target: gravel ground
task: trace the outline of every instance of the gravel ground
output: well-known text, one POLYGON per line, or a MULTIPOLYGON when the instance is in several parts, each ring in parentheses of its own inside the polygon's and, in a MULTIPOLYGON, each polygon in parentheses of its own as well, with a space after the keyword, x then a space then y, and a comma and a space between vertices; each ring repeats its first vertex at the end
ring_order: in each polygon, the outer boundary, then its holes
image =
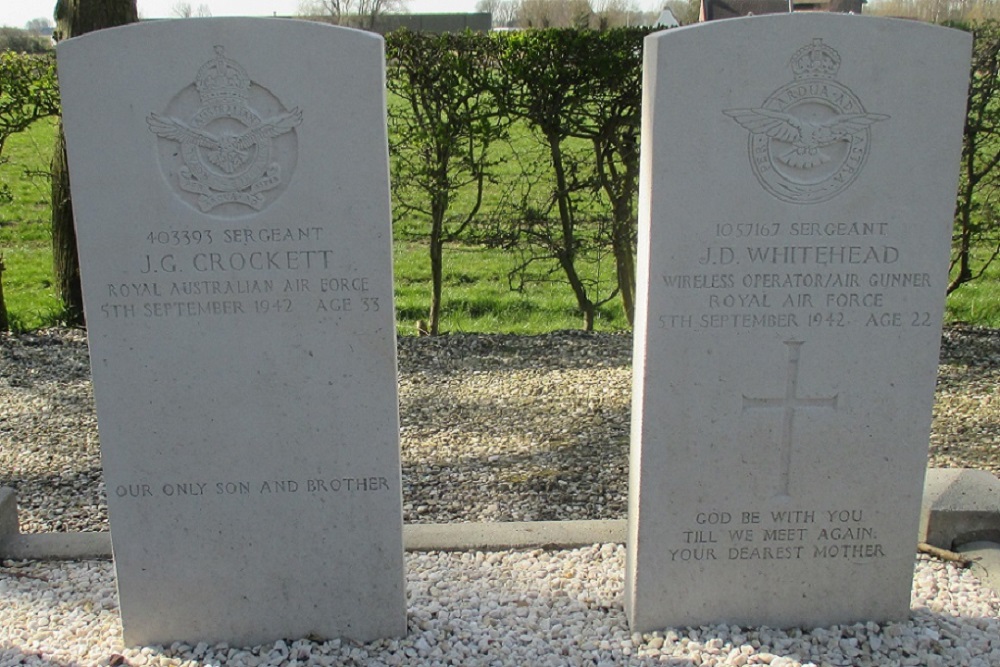
MULTIPOLYGON (((387 665, 668 665, 672 667, 736 667, 767 664, 773 667, 1000 666, 1000 597, 966 570, 922 556, 916 558, 909 621, 847 625, 808 630, 728 627, 679 628, 653 634, 630 634, 622 610, 624 546, 607 544, 571 550, 440 553, 411 553, 406 556, 409 624, 407 637, 363 644, 296 640, 244 648, 206 644, 126 649, 122 644, 112 564, 105 561, 0 563, 0 665, 150 667, 387 665)), ((565 332, 542 336, 457 336, 400 340, 400 387, 405 515, 409 522, 494 521, 624 517, 629 418, 630 342, 628 335, 592 335, 565 332)), ((108 529, 85 340, 79 331, 54 330, 0 340, 0 484, 17 488, 24 532, 108 529)), ((974 467, 1000 473, 996 390, 1000 365, 1000 332, 953 326, 944 335, 929 464, 936 466, 974 467)))
POLYGON ((122 646, 111 562, 100 561, 48 564, 3 564, 0 576, 0 666, 44 666, 255 667, 431 665, 539 667, 627 665, 686 667, 738 667, 757 664, 775 667, 994 667, 1000 663, 1000 596, 981 588, 968 571, 921 557, 916 563, 909 621, 883 624, 868 623, 802 630, 719 626, 676 629, 650 634, 629 634, 622 609, 624 546, 598 545, 581 549, 548 552, 442 553, 407 554, 409 628, 406 638, 363 643, 297 640, 243 648, 206 644, 126 649, 122 646))
MULTIPOLYGON (((562 332, 542 336, 456 335, 433 338, 401 338, 399 344, 404 516, 406 522, 456 522, 625 518, 632 340, 627 334, 590 334, 562 332)), ((0 484, 17 489, 23 532, 108 530, 85 336, 80 331, 62 329, 0 339, 0 484)), ((936 467, 969 467, 1000 473, 1000 331, 967 327, 950 327, 944 332, 929 464, 936 467)))

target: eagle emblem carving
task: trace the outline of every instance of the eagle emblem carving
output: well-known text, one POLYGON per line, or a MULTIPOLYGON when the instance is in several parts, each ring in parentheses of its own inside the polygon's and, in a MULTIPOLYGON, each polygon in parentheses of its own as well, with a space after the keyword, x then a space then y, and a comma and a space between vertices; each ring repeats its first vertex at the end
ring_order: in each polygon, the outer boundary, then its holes
POLYGON ((225 55, 223 46, 215 46, 216 56, 201 67, 194 85, 200 104, 192 109, 193 96, 182 91, 172 106, 190 110, 188 117, 177 113, 150 113, 146 120, 149 130, 160 139, 180 145, 180 151, 161 151, 161 165, 165 159, 171 164, 164 165, 169 180, 182 192, 197 195, 194 202, 201 211, 237 215, 248 208, 258 212, 273 200, 273 193, 286 183, 295 158, 295 130, 303 121, 303 112, 297 107, 287 111, 269 92, 252 82, 243 66, 225 55), (254 98, 268 108, 268 113, 254 109, 254 98), (171 155, 180 155, 179 163, 170 162, 171 155), (277 139, 284 141, 281 151, 274 144, 277 139))
POLYGON ((151 131, 158 136, 176 141, 183 144, 192 143, 204 149, 203 154, 206 159, 218 167, 226 174, 231 174, 244 167, 251 156, 251 149, 263 141, 280 135, 291 130, 302 121, 302 112, 296 108, 291 111, 263 121, 238 135, 225 133, 221 133, 217 136, 208 131, 188 126, 180 120, 151 113, 147 121, 151 131))
POLYGON ((786 165, 794 168, 807 170, 831 161, 832 157, 821 149, 839 141, 850 141, 851 137, 865 130, 874 123, 889 118, 883 114, 839 114, 829 119, 819 122, 801 119, 792 114, 763 108, 723 111, 752 134, 760 134, 792 145, 792 149, 777 154, 777 158, 786 165))
POLYGON ((755 176, 766 191, 783 201, 799 204, 813 204, 828 200, 846 189, 857 179, 867 159, 870 149, 872 125, 890 119, 889 115, 867 112, 855 94, 836 79, 841 63, 840 54, 818 38, 795 52, 789 64, 795 76, 793 81, 775 91, 758 107, 722 110, 725 114, 749 132, 749 159, 755 176))

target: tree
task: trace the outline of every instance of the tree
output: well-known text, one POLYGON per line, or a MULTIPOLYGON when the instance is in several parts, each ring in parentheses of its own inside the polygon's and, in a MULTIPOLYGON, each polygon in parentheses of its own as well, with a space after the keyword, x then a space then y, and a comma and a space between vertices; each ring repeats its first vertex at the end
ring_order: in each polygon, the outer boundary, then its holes
POLYGON ((16 28, 0 27, 0 52, 9 51, 21 53, 37 54, 53 51, 51 40, 47 37, 16 28))
POLYGON ((574 292, 587 330, 593 327, 597 308, 619 295, 626 318, 632 323, 635 306, 636 197, 638 192, 641 109, 642 43, 648 28, 619 28, 603 32, 554 30, 514 36, 505 64, 510 70, 512 114, 523 118, 536 132, 545 148, 554 181, 545 205, 532 204, 524 207, 519 234, 525 238, 528 254, 522 265, 556 260, 574 292), (600 274, 601 260, 610 248, 615 263, 614 288, 600 274))
POLYGON ((608 248, 609 220, 600 213, 588 215, 586 201, 592 201, 599 188, 597 178, 589 163, 585 145, 571 141, 587 134, 588 115, 596 100, 597 83, 590 67, 592 51, 599 48, 592 36, 599 33, 577 30, 537 30, 510 34, 502 63, 509 86, 510 115, 522 119, 531 128, 545 152, 553 180, 541 199, 526 197, 517 223, 516 238, 526 256, 520 267, 524 271, 532 264, 554 262, 569 283, 583 318, 583 329, 593 330, 597 309, 617 296, 617 286, 610 291, 581 267, 584 262, 600 262, 600 256, 608 248))
POLYGON ((300 16, 312 18, 317 17, 321 17, 327 19, 332 23, 340 25, 346 23, 347 19, 350 14, 348 10, 353 4, 355 0, 302 0, 299 4, 298 12, 300 16))
POLYGON ((434 35, 400 30, 387 36, 386 55, 391 67, 387 88, 403 103, 390 106, 389 121, 394 193, 402 212, 420 214, 430 222, 429 244, 432 284, 432 293, 427 333, 438 335, 442 302, 443 246, 457 239, 472 225, 483 203, 485 186, 489 180, 491 166, 491 146, 506 134, 506 123, 501 114, 499 101, 505 91, 498 75, 498 41, 490 36, 471 32, 434 35), (456 213, 458 194, 471 190, 473 199, 456 213))
MULTIPOLYGON (((84 319, 82 293, 79 275, 79 265, 70 194, 70 180, 66 159, 65 138, 61 126, 57 136, 52 166, 52 240, 57 287, 64 305, 67 321, 73 324, 83 324, 84 319)), ((138 21, 136 0, 58 0, 55 10, 57 39, 67 39, 100 29, 113 27, 138 21)))
POLYGON ((192 9, 191 3, 186 2, 177 2, 171 9, 171 14, 177 18, 208 17, 212 16, 210 8, 205 4, 199 4, 197 10, 192 9))
POLYGON ((628 27, 638 22, 641 16, 641 12, 635 0, 595 0, 593 7, 593 15, 591 27, 602 31, 612 28, 628 27))
POLYGON ((524 28, 585 28, 589 26, 592 12, 589 0, 522 0, 517 15, 517 26, 524 28))
MULTIPOLYGON (((11 135, 24 130, 39 119, 59 114, 60 107, 54 57, 50 54, 42 55, 23 54, 12 51, 5 51, 0 54, 0 162, 3 158, 3 151, 6 141, 11 135)), ((0 193, 8 191, 5 184, 0 187, 0 193)))
POLYGON ((519 7, 517 0, 479 0, 475 7, 477 12, 489 12, 492 16, 492 25, 495 27, 513 27, 516 19, 519 7))
POLYGON ((359 27, 370 30, 374 28, 379 16, 394 11, 401 11, 405 9, 405 0, 301 0, 299 7, 299 14, 305 16, 316 18, 324 18, 335 24, 340 25, 359 27))
POLYGON ((965 284, 979 278, 1000 254, 1000 153, 1000 23, 991 21, 973 26, 974 48, 970 76, 970 83, 955 220, 950 282, 947 289, 949 294, 965 284))
POLYGON ((979 21, 1000 18, 1000 6, 993 0, 879 0, 866 6, 865 12, 873 15, 909 18, 934 23, 965 21, 979 21))
POLYGON ((25 28, 27 31, 38 35, 46 35, 51 33, 53 26, 52 22, 50 19, 43 17, 32 19, 26 23, 25 28))
MULTIPOLYGON (((59 113, 59 100, 55 69, 55 60, 51 54, 41 55, 24 54, 11 51, 0 52, 0 164, 6 161, 2 154, 6 141, 12 134, 22 131, 39 119, 59 113)), ((2 287, 3 258, 0 254, 0 331, 6 331, 9 327, 2 287)), ((0 203, 12 201, 9 185, 0 183, 0 203)))
POLYGON ((616 265, 617 286, 628 323, 633 324, 635 305, 636 200, 640 166, 639 153, 642 94, 642 45, 647 29, 616 29, 594 37, 596 44, 580 55, 585 59, 583 66, 594 79, 591 103, 580 108, 582 122, 578 124, 577 135, 591 141, 594 151, 597 182, 611 203, 611 243, 616 265))

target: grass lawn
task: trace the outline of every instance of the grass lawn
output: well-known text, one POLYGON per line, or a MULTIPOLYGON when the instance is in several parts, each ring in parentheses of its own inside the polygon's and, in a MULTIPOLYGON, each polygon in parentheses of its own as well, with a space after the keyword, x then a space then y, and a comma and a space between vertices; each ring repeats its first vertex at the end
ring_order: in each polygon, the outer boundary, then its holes
MULTIPOLYGON (((950 295, 947 301, 945 317, 946 321, 967 323, 1000 328, 1000 258, 992 263, 982 277, 964 285, 950 295)), ((980 249, 976 254, 976 258, 982 260, 988 256, 986 249, 980 249)))
POLYGON ((0 182, 9 186, 13 195, 13 202, 0 202, 0 247, 6 269, 3 274, 3 292, 13 330, 29 330, 54 324, 59 320, 63 308, 55 292, 52 266, 49 168, 55 137, 55 120, 47 119, 37 122, 29 131, 13 135, 4 146, 3 156, 4 164, 0 164, 0 182))
MULTIPOLYGON (((451 245, 444 250, 443 293, 441 332, 483 332, 533 334, 565 329, 581 329, 583 321, 570 288, 561 282, 529 284, 523 292, 510 290, 508 274, 516 266, 517 258, 506 251, 475 246, 451 245)), ((394 261, 397 329, 403 335, 415 333, 415 322, 427 319, 430 299, 430 261, 426 246, 412 241, 396 241, 394 261)), ((602 331, 627 329, 627 324, 619 300, 615 299, 600 308, 594 329, 602 331)), ((613 261, 610 257, 599 267, 604 276, 602 283, 610 287, 614 277, 613 261)))
MULTIPOLYGON (((14 196, 13 203, 0 203, 0 244, 6 269, 3 275, 3 291, 13 329, 30 330, 58 323, 62 309, 53 287, 49 201, 48 166, 54 141, 54 122, 46 120, 11 138, 3 150, 7 163, 0 166, 0 181, 10 186, 14 196)), ((532 281, 521 291, 511 290, 508 276, 519 260, 512 252, 483 246, 454 244, 446 246, 444 260, 444 294, 441 328, 442 332, 493 332, 533 334, 563 329, 580 329, 583 317, 576 311, 575 300, 560 271, 548 282, 542 266, 535 267, 532 281)), ((405 336, 415 334, 417 320, 427 320, 430 296, 430 263, 426 246, 413 239, 413 234, 421 231, 420 221, 414 218, 397 220, 394 258, 398 331, 405 336)), ((948 298, 946 320, 1000 328, 1000 262, 980 280, 962 287, 948 298)), ((617 299, 601 307, 595 326, 597 330, 620 330, 628 328, 617 299)), ((591 266, 587 278, 598 281, 603 295, 614 286, 614 266, 610 256, 598 265, 591 266)))

